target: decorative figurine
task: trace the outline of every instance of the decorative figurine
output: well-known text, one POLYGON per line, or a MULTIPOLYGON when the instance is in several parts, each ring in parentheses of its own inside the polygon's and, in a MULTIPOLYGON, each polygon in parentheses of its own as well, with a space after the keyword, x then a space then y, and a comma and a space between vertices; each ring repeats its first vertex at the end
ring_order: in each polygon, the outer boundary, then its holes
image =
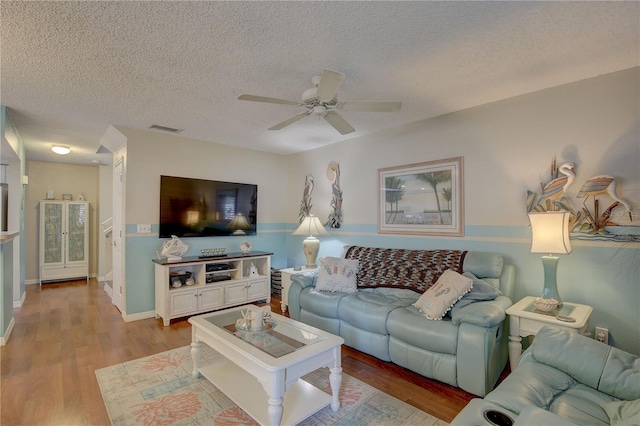
POLYGON ((249 276, 252 277, 259 277, 259 274, 257 268, 252 261, 250 268, 249 276))

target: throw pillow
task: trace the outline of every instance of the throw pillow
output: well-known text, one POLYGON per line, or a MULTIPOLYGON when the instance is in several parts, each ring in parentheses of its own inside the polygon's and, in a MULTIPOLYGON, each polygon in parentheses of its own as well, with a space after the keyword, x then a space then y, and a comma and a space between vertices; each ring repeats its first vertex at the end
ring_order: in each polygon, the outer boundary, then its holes
POLYGON ((475 302, 481 301, 494 300, 501 294, 500 290, 483 280, 478 278, 473 274, 469 272, 465 272, 461 275, 472 280, 473 284, 471 290, 467 293, 457 302, 454 305, 450 312, 451 316, 459 309, 475 302))
POLYGON ((617 401, 603 404, 602 407, 609 418, 611 426, 635 425, 640 424, 640 399, 629 401, 617 401))
POLYGON ((423 294, 414 304, 429 320, 441 320, 444 316, 460 298, 470 290, 473 284, 472 280, 452 270, 446 270, 438 279, 435 284, 426 291, 423 294))
POLYGON ((322 291, 335 292, 352 293, 357 291, 356 276, 358 270, 359 264, 358 260, 353 260, 331 257, 324 257, 320 259, 320 265, 316 285, 316 290, 322 291))

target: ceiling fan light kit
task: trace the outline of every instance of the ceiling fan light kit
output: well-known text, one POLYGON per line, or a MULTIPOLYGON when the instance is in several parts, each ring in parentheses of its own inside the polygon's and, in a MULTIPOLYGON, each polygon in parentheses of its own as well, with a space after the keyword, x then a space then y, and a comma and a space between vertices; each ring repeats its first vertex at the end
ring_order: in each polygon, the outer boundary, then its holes
POLYGON ((356 131, 336 110, 368 112, 398 112, 401 108, 401 102, 339 102, 336 97, 346 78, 346 74, 326 69, 321 76, 316 76, 311 79, 311 87, 305 90, 302 95, 302 102, 275 98, 245 94, 238 96, 239 100, 299 106, 304 106, 307 110, 269 128, 268 130, 279 130, 307 116, 314 114, 322 117, 342 135, 356 131))

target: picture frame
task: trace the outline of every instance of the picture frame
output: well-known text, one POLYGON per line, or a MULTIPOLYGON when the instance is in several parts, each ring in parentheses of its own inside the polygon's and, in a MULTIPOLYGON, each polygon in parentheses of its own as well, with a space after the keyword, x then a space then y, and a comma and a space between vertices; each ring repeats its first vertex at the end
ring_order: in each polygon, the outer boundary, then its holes
POLYGON ((464 236, 464 195, 463 156, 439 160, 378 169, 378 233, 385 234, 433 235, 442 236, 464 236))
POLYGON ((62 200, 69 201, 73 200, 72 199, 72 194, 62 194, 62 200))

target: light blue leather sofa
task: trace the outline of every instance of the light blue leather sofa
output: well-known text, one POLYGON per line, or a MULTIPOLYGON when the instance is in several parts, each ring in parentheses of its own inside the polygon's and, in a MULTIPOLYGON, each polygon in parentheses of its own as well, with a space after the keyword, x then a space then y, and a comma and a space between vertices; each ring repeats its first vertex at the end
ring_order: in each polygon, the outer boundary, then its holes
MULTIPOLYGON (((511 305, 515 278, 515 269, 513 265, 505 265, 502 256, 492 253, 467 251, 462 264, 462 272, 469 272, 499 289, 502 293, 494 300, 477 302, 456 310, 451 316, 439 321, 429 320, 413 305, 422 294, 407 289, 379 287, 360 289, 355 293, 331 293, 314 290, 318 272, 304 272, 293 275, 288 295, 288 309, 292 318, 343 337, 346 345, 386 361, 390 361, 422 375, 463 389, 478 396, 483 396, 493 388, 508 359, 508 334, 505 310, 511 305)), ((414 259, 417 250, 405 250, 408 259, 414 259)), ((410 263, 401 267, 410 269, 417 266, 410 263)), ((350 247, 346 246, 342 252, 342 258, 350 247)))
POLYGON ((625 425, 640 425, 640 357, 596 341, 587 337, 544 326, 536 335, 532 345, 524 352, 516 369, 497 387, 482 400, 474 399, 456 417, 450 425, 492 425, 484 419, 483 412, 487 409, 493 409, 506 414, 513 419, 515 425, 607 425, 617 423, 609 420, 611 415, 625 425))

